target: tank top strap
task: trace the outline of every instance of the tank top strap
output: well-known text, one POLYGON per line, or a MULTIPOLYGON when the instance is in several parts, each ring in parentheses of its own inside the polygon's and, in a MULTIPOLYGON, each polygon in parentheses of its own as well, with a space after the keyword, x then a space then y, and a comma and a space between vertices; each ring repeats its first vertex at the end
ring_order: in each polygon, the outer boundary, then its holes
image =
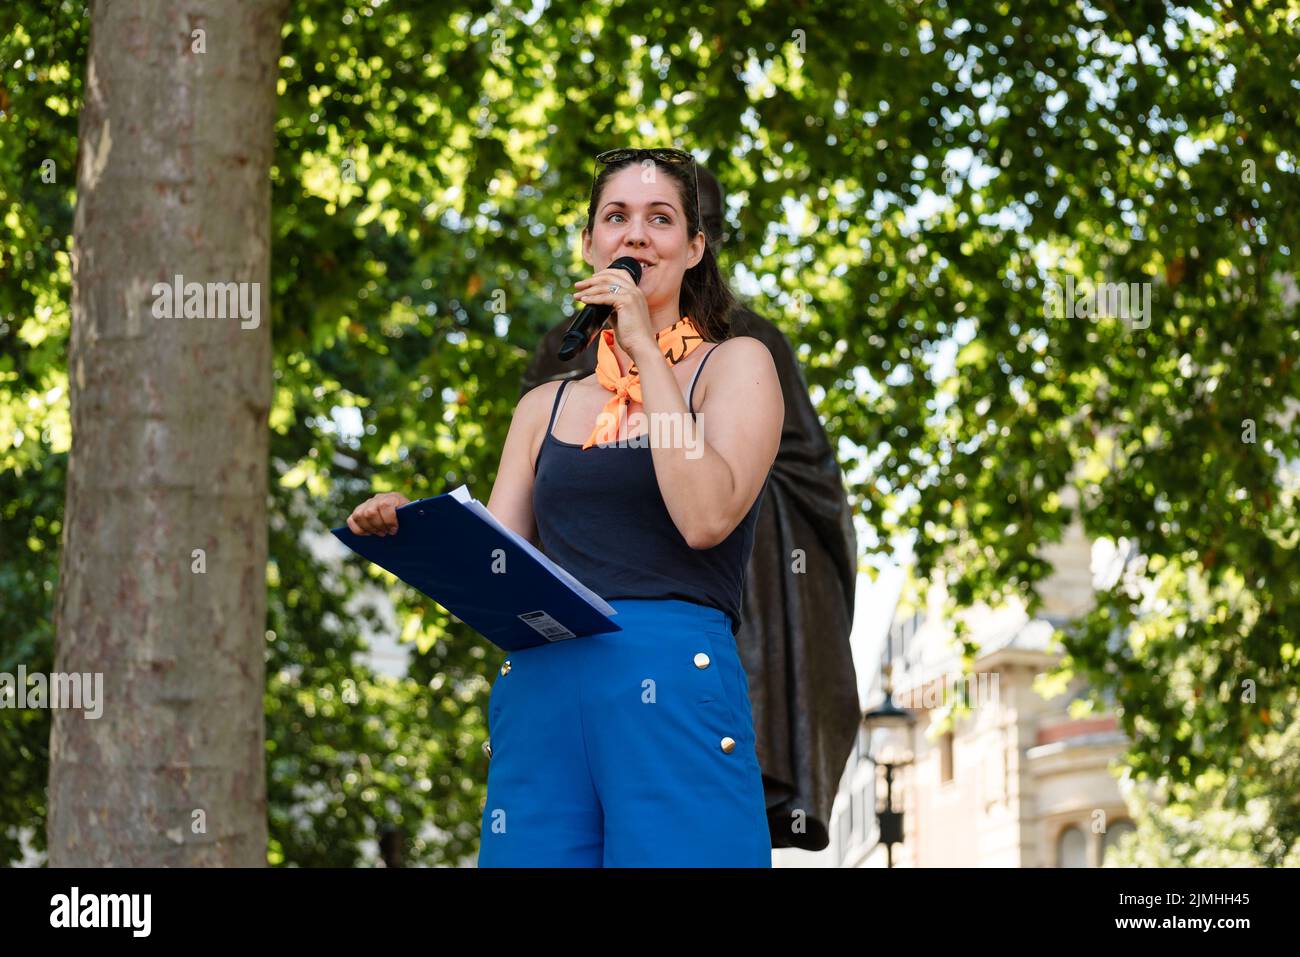
POLYGON ((547 435, 550 435, 562 403, 564 392, 566 387, 569 383, 570 379, 563 379, 556 392, 547 429, 547 435))
POLYGON ((707 351, 697 366, 694 372, 691 380, 689 389, 688 408, 693 416, 696 414, 693 406, 693 394, 696 381, 704 365, 708 360, 712 353, 718 345, 716 344, 707 351))
POLYGON ((559 410, 561 406, 565 389, 571 379, 563 379, 557 389, 546 431, 540 444, 534 463, 534 475, 536 473, 546 446, 552 437, 552 430, 559 410))

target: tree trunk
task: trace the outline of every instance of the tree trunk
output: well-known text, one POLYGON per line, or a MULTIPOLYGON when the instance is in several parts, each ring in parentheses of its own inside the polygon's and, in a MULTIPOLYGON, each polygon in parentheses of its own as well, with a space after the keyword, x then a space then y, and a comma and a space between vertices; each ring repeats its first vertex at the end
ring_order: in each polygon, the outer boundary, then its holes
POLYGON ((79 134, 69 378, 72 432, 56 625, 56 673, 102 673, 102 715, 56 708, 52 716, 48 833, 50 866, 264 866, 267 837, 263 706, 266 602, 268 409, 272 397, 269 304, 270 185, 280 34, 289 0, 95 1, 79 134), (242 283, 247 310, 224 319, 206 284, 242 283), (177 275, 203 286, 202 317, 185 318, 184 302, 168 301, 177 275))

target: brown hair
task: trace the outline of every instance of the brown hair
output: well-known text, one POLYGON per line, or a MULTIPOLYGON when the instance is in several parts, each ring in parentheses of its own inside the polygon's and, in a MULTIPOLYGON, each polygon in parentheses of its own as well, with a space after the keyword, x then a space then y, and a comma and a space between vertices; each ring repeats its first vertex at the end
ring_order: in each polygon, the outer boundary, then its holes
MULTIPOLYGON (((690 316, 706 341, 720 342, 731 337, 730 314, 737 300, 722 274, 717 261, 712 242, 705 232, 705 248, 700 261, 683 274, 678 313, 690 316)), ((648 160, 675 180, 686 217, 688 239, 704 229, 699 217, 700 204, 695 188, 695 171, 687 164, 679 165, 648 160)), ((594 181, 588 207, 587 230, 589 236, 594 234, 595 215, 605 186, 610 177, 629 164, 643 162, 635 156, 605 165, 594 181)))

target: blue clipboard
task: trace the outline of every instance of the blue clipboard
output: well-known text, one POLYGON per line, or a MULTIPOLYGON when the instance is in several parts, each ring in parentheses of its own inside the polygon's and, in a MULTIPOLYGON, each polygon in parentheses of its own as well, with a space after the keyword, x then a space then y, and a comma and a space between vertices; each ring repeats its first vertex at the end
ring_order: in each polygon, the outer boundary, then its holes
POLYGON ((357 535, 345 525, 330 532, 351 550, 395 575, 433 600, 507 653, 572 638, 623 630, 608 617, 618 612, 526 541, 504 526, 461 486, 452 492, 408 503, 397 509, 398 531, 393 536, 357 535))

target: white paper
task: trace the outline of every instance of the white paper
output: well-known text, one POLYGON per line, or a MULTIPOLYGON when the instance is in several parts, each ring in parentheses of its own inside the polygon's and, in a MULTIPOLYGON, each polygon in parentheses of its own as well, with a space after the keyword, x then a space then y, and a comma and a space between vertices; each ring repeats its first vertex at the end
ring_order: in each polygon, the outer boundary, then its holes
POLYGON ((475 514, 510 538, 572 588, 578 595, 607 616, 612 616, 618 613, 615 609, 579 581, 565 569, 550 559, 530 542, 502 523, 481 503, 472 497, 466 485, 462 484, 448 494, 475 514))

